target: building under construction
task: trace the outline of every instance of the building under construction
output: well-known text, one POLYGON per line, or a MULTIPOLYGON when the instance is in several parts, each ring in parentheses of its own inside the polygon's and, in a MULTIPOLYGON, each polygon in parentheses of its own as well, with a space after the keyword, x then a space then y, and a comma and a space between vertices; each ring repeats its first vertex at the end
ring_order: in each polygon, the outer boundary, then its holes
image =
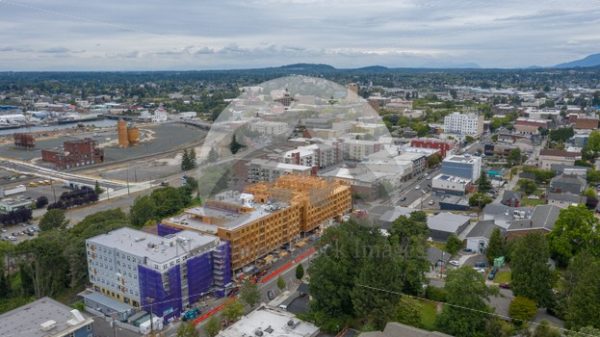
POLYGON ((94 140, 90 138, 86 138, 84 139, 64 142, 62 149, 53 150, 43 149, 42 152, 42 160, 53 164, 60 169, 67 169, 100 163, 104 161, 104 154, 103 150, 99 148, 94 140))
POLYGON ((30 149, 35 147, 35 141, 33 135, 25 133, 16 133, 13 135, 14 141, 14 145, 19 148, 23 148, 30 149))
POLYGON ((124 148, 134 145, 139 143, 140 135, 139 130, 137 127, 130 125, 124 120, 120 119, 117 125, 118 139, 119 147, 124 148))
POLYGON ((159 234, 164 235, 174 231, 187 229, 215 235, 230 242, 232 270, 238 270, 277 249, 291 243, 303 233, 314 231, 330 220, 340 218, 351 209, 352 203, 350 186, 343 182, 335 180, 329 181, 319 177, 307 176, 285 175, 270 183, 259 183, 248 186, 244 193, 230 191, 221 193, 201 207, 190 208, 181 215, 163 220, 159 227, 159 234))

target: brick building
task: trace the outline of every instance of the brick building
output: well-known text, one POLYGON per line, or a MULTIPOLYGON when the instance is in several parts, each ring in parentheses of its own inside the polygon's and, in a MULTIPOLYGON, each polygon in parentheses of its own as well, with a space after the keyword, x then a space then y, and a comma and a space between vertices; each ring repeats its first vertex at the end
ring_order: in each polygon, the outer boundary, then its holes
POLYGON ((411 147, 423 148, 434 149, 438 149, 442 157, 445 158, 448 151, 452 148, 452 144, 446 141, 434 138, 419 138, 411 140, 411 147))
POLYGON ((103 150, 97 147, 97 143, 92 138, 87 138, 79 140, 63 142, 63 148, 56 150, 42 150, 42 160, 53 164, 60 169, 68 169, 82 166, 91 165, 103 162, 104 158, 104 154, 103 150))

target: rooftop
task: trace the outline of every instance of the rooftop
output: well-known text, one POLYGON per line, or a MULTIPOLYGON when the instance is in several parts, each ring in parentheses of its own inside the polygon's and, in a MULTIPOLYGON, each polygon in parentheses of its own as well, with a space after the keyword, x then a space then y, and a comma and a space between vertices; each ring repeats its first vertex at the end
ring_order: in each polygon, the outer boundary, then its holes
POLYGON ((468 238, 477 237, 481 237, 490 238, 491 235, 495 228, 501 228, 497 226, 496 227, 494 220, 482 220, 477 223, 467 235, 466 237, 468 238))
POLYGON ((48 297, 45 297, 0 315, 0 337, 48 337, 58 335, 66 335, 94 322, 92 319, 84 316, 77 310, 64 305, 48 297))
POLYGON ((220 242, 216 236, 204 235, 193 231, 185 230, 176 234, 163 237, 130 228, 125 227, 88 239, 87 242, 113 248, 133 255, 146 257, 151 260, 160 263, 167 262, 180 256, 183 256, 192 251, 205 251, 213 248, 220 242))
POLYGON ((238 321, 220 332, 217 337, 251 337, 255 336, 276 337, 282 336, 291 337, 309 337, 316 336, 319 331, 319 328, 310 323, 299 320, 292 314, 286 311, 280 310, 263 305, 245 316, 238 321))
POLYGON ((447 158, 442 161, 445 162, 463 163, 467 163, 471 164, 477 162, 475 161, 480 161, 480 157, 473 156, 467 155, 454 155, 452 156, 447 158))
POLYGON ((446 212, 442 212, 435 215, 427 218, 427 225, 430 230, 433 230, 456 233, 462 225, 470 221, 470 218, 467 216, 446 212))
POLYGON ((470 182, 470 179, 468 179, 461 177, 454 176, 446 174, 439 174, 432 179, 434 180, 439 180, 457 183, 461 183, 464 184, 470 182))

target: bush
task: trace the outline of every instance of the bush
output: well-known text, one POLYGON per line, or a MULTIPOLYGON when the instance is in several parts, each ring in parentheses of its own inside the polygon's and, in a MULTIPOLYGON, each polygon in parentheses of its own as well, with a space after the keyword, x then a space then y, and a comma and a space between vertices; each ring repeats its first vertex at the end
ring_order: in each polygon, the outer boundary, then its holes
POLYGON ((45 196, 41 196, 37 198, 36 203, 36 209, 40 209, 48 205, 48 198, 45 196))
POLYGON ((535 301, 525 297, 517 296, 513 300, 510 304, 509 309, 509 314, 512 319, 515 320, 515 324, 519 325, 526 322, 531 320, 537 313, 537 307, 535 301))
POLYGON ((445 289, 432 286, 427 286, 426 290, 425 295, 426 298, 431 300, 441 302, 445 302, 447 297, 447 293, 445 289))

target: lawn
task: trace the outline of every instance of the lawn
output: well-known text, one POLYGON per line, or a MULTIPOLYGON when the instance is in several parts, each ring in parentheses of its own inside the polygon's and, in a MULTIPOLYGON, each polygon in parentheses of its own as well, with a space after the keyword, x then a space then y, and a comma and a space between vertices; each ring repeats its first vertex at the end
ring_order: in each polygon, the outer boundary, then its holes
POLYGON ((420 317, 421 315, 421 324, 422 328, 426 329, 431 331, 435 329, 435 324, 437 313, 437 308, 436 310, 437 304, 431 301, 420 300, 421 308, 420 317))
POLYGON ((496 275, 495 279, 493 280, 497 283, 510 283, 511 281, 511 271, 507 270, 503 270, 505 271, 499 271, 496 275))
POLYGON ((538 205, 545 204, 545 201, 542 199, 530 199, 526 197, 523 197, 521 201, 521 206, 533 206, 531 207, 538 205))

